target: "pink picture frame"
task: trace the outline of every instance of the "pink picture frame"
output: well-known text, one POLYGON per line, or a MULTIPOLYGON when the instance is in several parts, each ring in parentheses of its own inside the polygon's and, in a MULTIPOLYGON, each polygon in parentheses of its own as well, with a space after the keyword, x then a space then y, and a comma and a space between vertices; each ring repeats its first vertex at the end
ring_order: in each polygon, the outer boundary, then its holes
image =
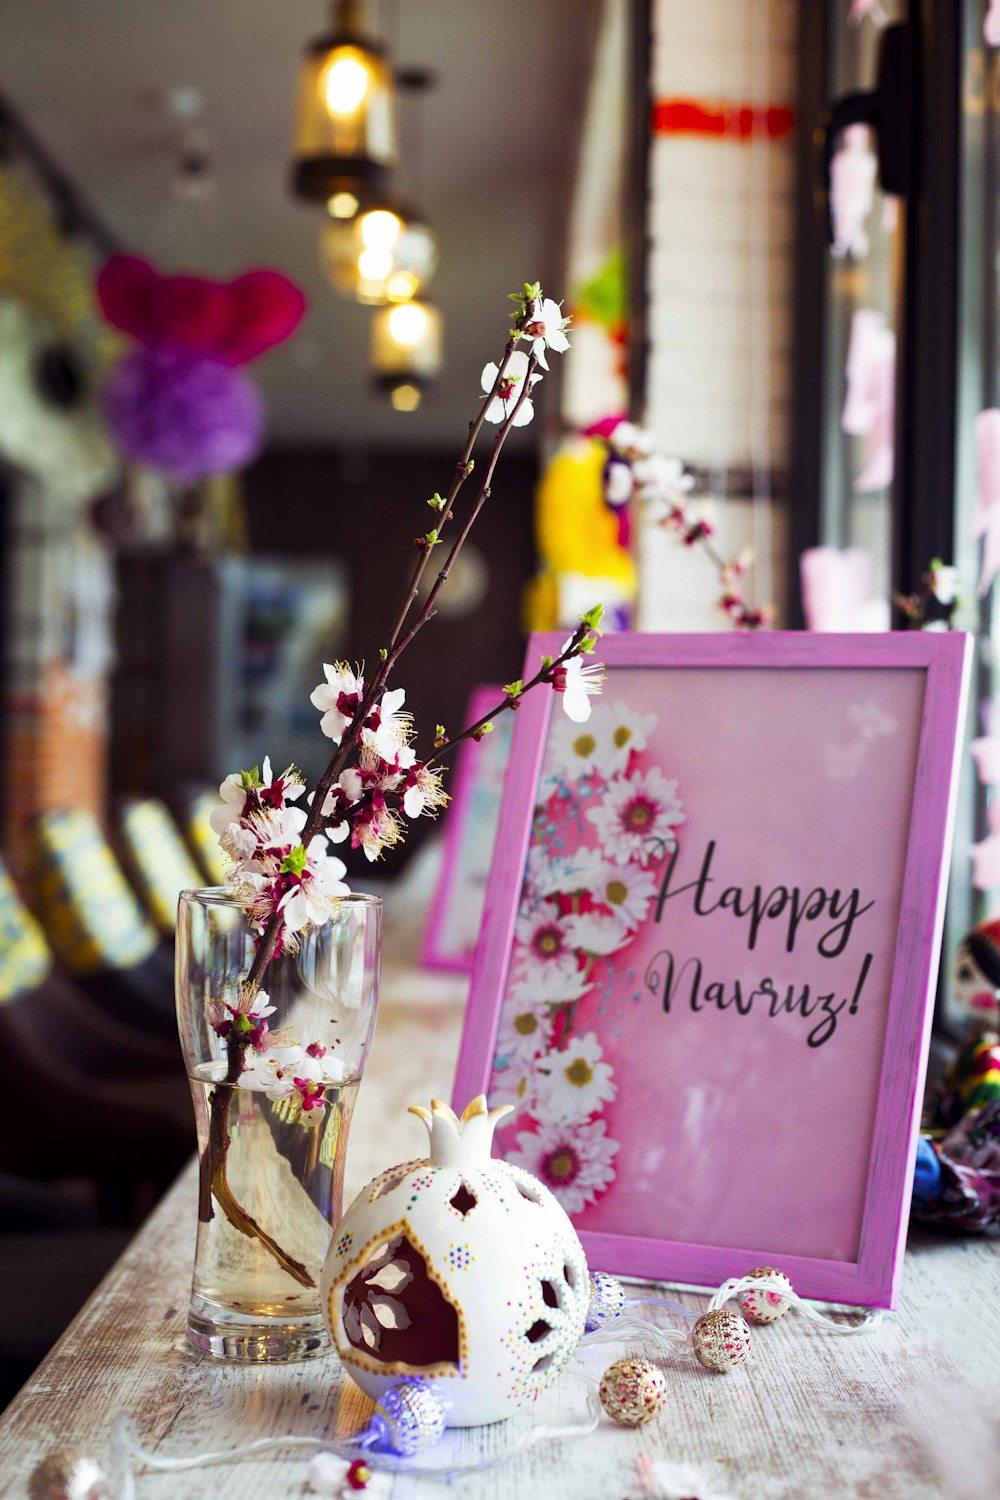
MULTIPOLYGON (((422 967, 443 972, 470 973, 485 903, 485 891, 499 819, 503 775, 509 753, 512 726, 508 715, 499 717, 494 731, 481 742, 467 741, 459 750, 451 791, 451 800, 444 815, 444 845, 441 871, 430 904, 421 953, 422 967)), ((501 685, 479 685, 470 696, 464 724, 474 724, 504 699, 501 685)))
MULTIPOLYGON (((896 1306, 940 947, 971 650, 969 636, 926 632, 853 635, 765 634, 611 635, 599 643, 608 678, 588 725, 570 725, 554 693, 531 693, 519 709, 453 1096, 457 1108, 479 1093, 516 1106, 498 1148, 545 1180, 573 1217, 593 1270, 705 1287, 763 1264, 779 1265, 803 1296, 854 1306, 896 1306)), ((525 678, 563 642, 545 634, 529 642, 525 678)))

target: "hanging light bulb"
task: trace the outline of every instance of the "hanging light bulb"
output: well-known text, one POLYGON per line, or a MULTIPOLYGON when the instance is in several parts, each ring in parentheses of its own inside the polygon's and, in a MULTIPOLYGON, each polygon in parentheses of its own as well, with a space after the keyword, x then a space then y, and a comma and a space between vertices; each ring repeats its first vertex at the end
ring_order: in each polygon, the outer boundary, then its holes
POLYGON ((376 389, 386 394, 397 410, 412 411, 419 405, 424 391, 438 374, 442 363, 442 324, 439 309, 424 301, 411 300, 406 302, 380 308, 373 316, 371 346, 372 373, 376 389))
POLYGON ((393 72, 382 44, 364 35, 364 0, 335 0, 332 11, 332 31, 313 40, 307 49, 300 74, 298 114, 294 146, 293 192, 307 201, 326 201, 334 218, 349 218, 356 212, 363 192, 381 188, 396 157, 396 102, 393 72), (344 210, 349 195, 355 198, 355 208, 344 210))
POLYGON ((403 303, 418 295, 430 279, 437 264, 437 243, 432 231, 418 214, 383 204, 373 204, 350 217, 333 213, 320 231, 321 260, 335 289, 366 304, 403 303))

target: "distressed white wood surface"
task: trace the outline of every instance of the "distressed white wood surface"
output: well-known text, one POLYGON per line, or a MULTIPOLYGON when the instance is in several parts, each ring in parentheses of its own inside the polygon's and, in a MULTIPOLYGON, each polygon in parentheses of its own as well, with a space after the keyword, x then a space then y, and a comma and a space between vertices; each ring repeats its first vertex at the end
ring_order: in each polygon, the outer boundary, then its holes
MULTIPOLYGON (((872 1335, 851 1340, 827 1336, 794 1315, 754 1335, 754 1363, 728 1376, 714 1376, 679 1356, 664 1363, 671 1393, 658 1422, 632 1433, 606 1422, 587 1438, 547 1442, 493 1470, 465 1477, 455 1488, 470 1500, 615 1500, 641 1495, 634 1461, 642 1454, 708 1465, 719 1490, 740 1500, 939 1500, 996 1500, 1000 1485, 1000 1239, 949 1240, 920 1234, 910 1245, 901 1307, 872 1335)), ((364 1423, 370 1405, 331 1357, 286 1367, 247 1369, 203 1359, 188 1349, 182 1337, 196 1224, 194 1167, 184 1175, 0 1422, 0 1497, 24 1495, 27 1476, 39 1458, 56 1447, 75 1446, 102 1458, 116 1414, 131 1412, 146 1446, 170 1455, 232 1446, 270 1433, 347 1434, 364 1423)), ((354 1124, 348 1169, 349 1193, 390 1162, 412 1155, 419 1124, 404 1114, 407 1103, 449 1093, 464 991, 455 980, 395 972, 387 976, 380 1026, 354 1124)), ((138 1477, 141 1500, 270 1500, 279 1495, 304 1495, 307 1461, 299 1455, 171 1475, 144 1472, 138 1477)), ((536 1409, 539 1422, 568 1423, 584 1419, 583 1386, 566 1375, 536 1409)), ((446 1439, 450 1456, 486 1457, 511 1441, 504 1425, 446 1439)), ((393 1500, 416 1500, 444 1492, 435 1482, 397 1476, 393 1500)), ((629 1345, 594 1348, 586 1362, 597 1374, 629 1345)), ((677 1325, 679 1315, 658 1309, 660 1321, 677 1325)), ((683 1295, 693 1309, 705 1300, 683 1295)))

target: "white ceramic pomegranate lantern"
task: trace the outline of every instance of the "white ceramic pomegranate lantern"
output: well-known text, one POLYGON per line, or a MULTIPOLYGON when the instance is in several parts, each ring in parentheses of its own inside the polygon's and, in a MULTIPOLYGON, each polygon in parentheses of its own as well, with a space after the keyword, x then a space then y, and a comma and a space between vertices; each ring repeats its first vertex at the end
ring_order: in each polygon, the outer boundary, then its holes
POLYGON ((445 1103, 433 1101, 431 1110, 413 1106, 431 1135, 429 1157, 395 1166, 377 1177, 356 1198, 336 1228, 322 1277, 322 1301, 337 1350, 355 1381, 375 1400, 402 1375, 419 1375, 431 1381, 445 1405, 447 1426, 463 1427, 501 1420, 535 1399, 566 1365, 582 1334, 590 1295, 585 1255, 568 1217, 551 1193, 527 1171, 490 1157, 494 1128, 511 1106, 490 1110, 481 1095, 458 1117, 445 1103))

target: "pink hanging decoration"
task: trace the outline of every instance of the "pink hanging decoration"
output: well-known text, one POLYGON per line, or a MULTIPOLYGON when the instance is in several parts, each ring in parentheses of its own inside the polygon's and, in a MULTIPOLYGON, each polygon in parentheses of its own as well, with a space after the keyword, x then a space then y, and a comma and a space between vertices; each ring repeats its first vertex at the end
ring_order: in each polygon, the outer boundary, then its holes
POLYGON ((830 168, 830 195, 833 232, 832 256, 839 259, 848 255, 861 260, 868 254, 869 242, 866 221, 873 207, 877 160, 871 146, 871 134, 866 124, 848 126, 843 132, 830 168))
POLYGON ((989 0, 988 8, 983 25, 983 34, 986 45, 994 47, 1000 45, 1000 0, 989 0))
POLYGON ((876 596, 874 586, 874 560, 864 549, 839 550, 832 547, 818 547, 805 551, 800 558, 800 572, 804 611, 808 630, 829 632, 875 632, 888 630, 890 623, 889 601, 876 596))
POLYGON ((988 735, 971 741, 970 749, 976 763, 979 780, 984 785, 1000 785, 1000 738, 988 735))
POLYGON ((978 466, 978 484, 975 510, 972 523, 972 536, 984 539, 981 575, 979 583, 979 596, 986 594, 1000 566, 1000 409, 987 409, 980 413, 975 420, 975 436, 978 466))
POLYGON ((972 846, 973 869, 972 884, 978 891, 988 891, 1000 887, 1000 801, 994 801, 986 812, 989 831, 985 839, 972 846))
POLYGON ((884 315, 874 310, 858 309, 853 316, 846 366, 847 391, 842 416, 842 429, 850 435, 863 437, 862 468, 852 485, 856 493, 871 493, 888 487, 893 477, 894 433, 895 336, 887 326, 884 315))

